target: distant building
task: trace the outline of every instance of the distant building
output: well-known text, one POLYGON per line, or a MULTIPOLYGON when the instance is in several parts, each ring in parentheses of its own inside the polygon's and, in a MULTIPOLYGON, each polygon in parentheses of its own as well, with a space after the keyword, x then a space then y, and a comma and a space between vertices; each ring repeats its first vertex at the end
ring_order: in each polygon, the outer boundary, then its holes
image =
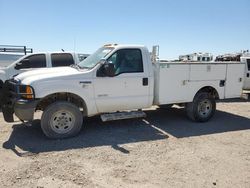
POLYGON ((204 53, 198 52, 200 53, 196 53, 184 55, 180 55, 179 57, 179 61, 188 61, 201 62, 205 62, 212 61, 213 59, 213 55, 210 53, 204 53))

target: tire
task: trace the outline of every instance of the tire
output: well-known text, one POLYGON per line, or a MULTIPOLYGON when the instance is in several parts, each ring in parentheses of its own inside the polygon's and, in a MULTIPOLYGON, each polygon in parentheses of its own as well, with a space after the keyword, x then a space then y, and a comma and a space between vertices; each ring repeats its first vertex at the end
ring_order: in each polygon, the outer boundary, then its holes
POLYGON ((3 82, 4 81, 0 80, 0 109, 2 107, 3 103, 3 82))
POLYGON ((207 93, 205 92, 199 92, 201 93, 197 93, 192 103, 188 103, 186 106, 187 116, 192 120, 198 122, 205 122, 212 118, 215 112, 216 108, 216 103, 214 98, 207 93))
POLYGON ((66 138, 71 137, 77 135, 80 131, 82 127, 83 120, 83 116, 78 107, 73 104, 69 102, 61 101, 50 104, 46 109, 45 109, 42 115, 41 120, 41 127, 45 135, 49 138, 55 139, 66 138))

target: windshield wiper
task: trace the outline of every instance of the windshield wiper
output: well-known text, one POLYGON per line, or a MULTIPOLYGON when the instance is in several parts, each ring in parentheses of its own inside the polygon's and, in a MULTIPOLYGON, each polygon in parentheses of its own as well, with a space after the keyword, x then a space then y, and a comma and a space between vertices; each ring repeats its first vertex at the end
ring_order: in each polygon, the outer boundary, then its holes
POLYGON ((73 64, 69 66, 75 68, 80 69, 92 69, 94 67, 89 67, 81 66, 78 64, 73 64))
POLYGON ((78 68, 82 68, 77 64, 73 64, 71 65, 70 66, 70 67, 80 69, 78 68))
POLYGON ((81 69, 91 69, 89 67, 79 66, 81 69))

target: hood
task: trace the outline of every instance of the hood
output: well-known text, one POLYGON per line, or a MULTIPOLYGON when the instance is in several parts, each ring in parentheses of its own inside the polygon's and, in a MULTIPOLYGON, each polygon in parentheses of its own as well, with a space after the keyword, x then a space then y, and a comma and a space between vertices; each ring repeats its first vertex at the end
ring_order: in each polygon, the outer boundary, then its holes
POLYGON ((87 70, 79 70, 75 68, 69 67, 61 67, 57 68, 44 68, 36 70, 28 71, 20 74, 15 77, 15 79, 21 81, 22 84, 30 85, 32 83, 38 81, 43 81, 55 79, 59 79, 62 80, 68 77, 72 77, 75 75, 82 74, 83 72, 87 72, 87 70))

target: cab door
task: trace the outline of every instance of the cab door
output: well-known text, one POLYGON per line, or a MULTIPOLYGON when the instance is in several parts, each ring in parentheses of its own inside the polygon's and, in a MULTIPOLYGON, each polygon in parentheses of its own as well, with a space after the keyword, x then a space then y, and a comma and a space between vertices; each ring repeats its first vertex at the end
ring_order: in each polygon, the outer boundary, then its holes
MULTIPOLYGON (((114 64, 115 70, 115 76, 111 77, 97 75, 94 81, 95 95, 96 104, 97 108, 100 113, 107 112, 111 112, 125 110, 138 109, 148 107, 149 103, 149 83, 147 71, 145 71, 145 66, 143 63, 142 53, 140 49, 122 49, 115 52, 108 58, 108 62, 114 64)), ((97 72, 102 70, 100 68, 97 72)))

